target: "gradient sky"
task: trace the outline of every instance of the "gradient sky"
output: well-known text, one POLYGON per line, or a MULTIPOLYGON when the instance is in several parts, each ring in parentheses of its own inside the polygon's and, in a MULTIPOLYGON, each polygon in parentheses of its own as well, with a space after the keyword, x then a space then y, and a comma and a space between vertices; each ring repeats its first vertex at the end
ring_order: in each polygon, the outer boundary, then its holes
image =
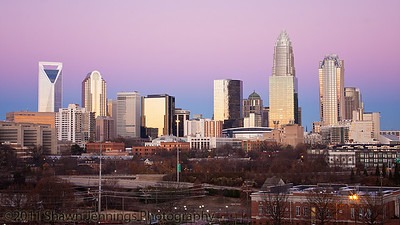
POLYGON ((24 110, 37 111, 38 61, 63 61, 64 96, 63 105, 70 103, 81 103, 81 82, 89 71, 99 70, 107 82, 109 98, 115 98, 118 91, 138 91, 143 95, 165 93, 176 96, 176 106, 190 110, 192 114, 201 114, 211 118, 213 109, 213 80, 227 78, 244 80, 244 99, 254 90, 260 94, 264 101, 264 105, 268 105, 268 78, 271 73, 274 44, 281 30, 286 30, 290 36, 294 50, 296 73, 299 83, 299 104, 303 109, 303 125, 310 130, 312 121, 319 121, 318 64, 326 54, 335 53, 345 61, 345 86, 354 86, 361 89, 366 111, 381 111, 381 129, 400 129, 400 74, 399 70, 400 34, 400 1, 345 0, 327 1, 205 0, 176 0, 172 1, 158 0, 127 1, 92 0, 67 0, 63 1, 43 0, 20 1, 16 0, 1 0, 0 5, 0 120, 5 119, 6 112, 24 110))

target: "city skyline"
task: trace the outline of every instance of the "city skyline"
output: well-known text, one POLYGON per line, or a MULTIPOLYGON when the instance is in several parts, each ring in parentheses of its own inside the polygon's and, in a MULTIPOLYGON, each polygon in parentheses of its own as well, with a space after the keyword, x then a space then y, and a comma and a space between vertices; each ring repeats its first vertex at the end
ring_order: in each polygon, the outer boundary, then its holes
POLYGON ((268 77, 272 72, 273 50, 276 37, 285 29, 290 35, 295 54, 296 75, 299 83, 299 105, 302 109, 303 126, 310 130, 312 121, 319 121, 318 92, 318 63, 325 55, 336 53, 346 62, 345 87, 357 87, 362 92, 365 112, 381 112, 382 129, 400 129, 400 122, 397 116, 400 106, 399 92, 396 84, 398 80, 397 57, 400 47, 398 42, 392 41, 383 47, 384 39, 400 40, 400 30, 395 28, 400 24, 400 16, 396 10, 400 5, 397 1, 376 2, 372 1, 361 1, 326 3, 315 1, 306 1, 309 6, 303 2, 287 2, 271 3, 260 1, 249 3, 238 1, 196 1, 192 2, 178 1, 174 4, 157 1, 139 1, 134 3, 124 1, 114 4, 101 1, 73 2, 69 1, 51 2, 36 2, 2 1, 0 9, 0 27, 4 32, 0 44, 1 78, 6 85, 0 90, 0 120, 4 119, 7 112, 24 110, 37 111, 37 62, 42 61, 55 61, 63 63, 63 108, 70 103, 80 103, 80 82, 89 71, 98 70, 108 82, 108 97, 115 99, 118 91, 138 91, 144 95, 166 93, 176 97, 176 106, 211 119, 213 106, 213 80, 225 78, 243 80, 243 95, 247 96, 255 90, 262 97, 265 107, 269 105, 268 77), (101 16, 94 17, 86 13, 88 9, 95 11, 101 16), (20 16, 14 17, 17 10, 20 16), (95 38, 88 38, 95 33, 95 38), (329 17, 332 12, 335 18, 329 17))

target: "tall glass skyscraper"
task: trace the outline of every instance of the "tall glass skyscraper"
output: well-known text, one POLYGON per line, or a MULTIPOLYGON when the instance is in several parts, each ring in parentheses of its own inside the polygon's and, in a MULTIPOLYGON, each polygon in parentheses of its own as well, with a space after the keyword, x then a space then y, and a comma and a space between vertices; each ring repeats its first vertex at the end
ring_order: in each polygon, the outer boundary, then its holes
POLYGON ((294 58, 292 46, 291 42, 287 33, 284 30, 279 36, 275 44, 273 62, 272 75, 269 79, 269 126, 272 128, 279 128, 284 125, 289 124, 299 124, 300 122, 298 116, 298 102, 297 79, 295 75, 294 58))
POLYGON ((106 85, 106 81, 102 77, 99 71, 94 71, 87 74, 86 78, 82 81, 82 106, 88 111, 95 113, 95 117, 102 116, 107 116, 107 100, 106 85))
POLYGON ((333 54, 325 56, 324 60, 320 62, 319 68, 320 96, 319 100, 320 102, 320 119, 323 126, 334 125, 343 120, 344 120, 345 116, 344 101, 345 101, 344 94, 344 62, 336 55, 333 54))
POLYGON ((235 127, 241 126, 240 125, 243 112, 242 110, 243 92, 243 82, 240 80, 223 79, 219 80, 214 80, 214 120, 219 121, 224 121, 224 128, 235 127))
POLYGON ((58 62, 39 62, 38 85, 38 112, 58 112, 62 105, 62 63, 58 62))
POLYGON ((149 95, 143 98, 142 103, 142 125, 147 129, 158 129, 158 137, 165 135, 172 135, 175 125, 174 117, 175 107, 175 97, 171 96, 167 94, 163 94, 159 95, 149 95))

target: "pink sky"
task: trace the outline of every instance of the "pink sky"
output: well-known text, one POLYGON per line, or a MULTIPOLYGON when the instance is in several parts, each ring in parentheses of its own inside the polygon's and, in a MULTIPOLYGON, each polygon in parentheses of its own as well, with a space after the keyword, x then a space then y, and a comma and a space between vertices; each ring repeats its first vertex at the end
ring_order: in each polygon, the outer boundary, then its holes
POLYGON ((37 85, 38 61, 61 61, 64 65, 64 105, 81 102, 81 83, 87 73, 93 70, 99 70, 108 83, 108 96, 115 99, 116 92, 138 90, 142 95, 167 93, 176 97, 177 106, 191 110, 192 114, 203 113, 207 118, 212 116, 212 87, 214 79, 230 78, 243 80, 245 98, 255 89, 268 105, 268 78, 271 73, 274 42, 284 28, 291 38, 294 49, 296 73, 299 83, 299 102, 303 110, 303 125, 310 127, 311 121, 319 121, 318 100, 318 63, 326 54, 335 53, 345 61, 345 86, 355 86, 361 88, 366 111, 381 111, 382 129, 400 129, 400 120, 397 113, 400 109, 399 73, 398 65, 400 46, 400 1, 343 0, 335 1, 252 1, 232 0, 166 1, 160 0, 94 1, 28 1, 2 0, 0 5, 0 74, 2 87, 0 91, 0 119, 5 119, 5 112, 21 110, 37 110, 37 85))

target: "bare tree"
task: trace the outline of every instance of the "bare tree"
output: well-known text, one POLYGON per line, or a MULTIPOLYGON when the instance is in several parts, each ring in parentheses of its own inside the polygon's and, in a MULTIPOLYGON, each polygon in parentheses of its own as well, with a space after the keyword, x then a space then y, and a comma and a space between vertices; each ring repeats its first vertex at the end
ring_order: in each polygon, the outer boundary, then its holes
POLYGON ((288 196, 286 192, 271 192, 266 194, 264 202, 266 213, 270 218, 272 221, 274 225, 278 225, 282 224, 282 221, 285 215, 285 211, 288 206, 288 196))
POLYGON ((376 224, 380 222, 384 223, 383 211, 384 209, 383 201, 382 200, 383 196, 380 194, 372 195, 374 194, 367 193, 367 194, 360 196, 360 203, 358 209, 360 220, 361 221, 365 224, 376 224))
POLYGON ((310 219, 319 225, 323 225, 329 223, 329 221, 334 220, 335 218, 337 208, 338 200, 337 196, 330 190, 325 188, 318 188, 311 191, 307 198, 310 210, 310 219))

